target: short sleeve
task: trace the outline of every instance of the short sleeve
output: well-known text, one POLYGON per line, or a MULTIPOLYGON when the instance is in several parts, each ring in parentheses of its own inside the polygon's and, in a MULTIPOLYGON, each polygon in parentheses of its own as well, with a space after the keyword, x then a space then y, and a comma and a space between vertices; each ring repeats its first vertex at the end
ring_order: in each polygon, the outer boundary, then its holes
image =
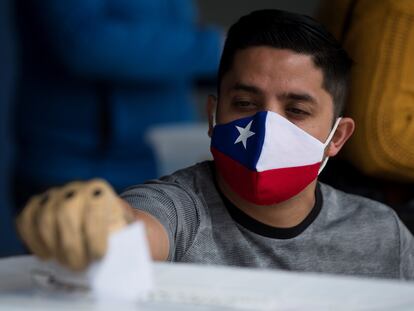
POLYGON ((168 261, 180 261, 180 259, 191 245, 195 238, 200 224, 200 202, 195 194, 178 184, 169 182, 158 181, 154 181, 142 185, 131 187, 121 194, 121 198, 128 202, 132 207, 148 213, 157 219, 164 227, 168 234, 170 246, 168 261))

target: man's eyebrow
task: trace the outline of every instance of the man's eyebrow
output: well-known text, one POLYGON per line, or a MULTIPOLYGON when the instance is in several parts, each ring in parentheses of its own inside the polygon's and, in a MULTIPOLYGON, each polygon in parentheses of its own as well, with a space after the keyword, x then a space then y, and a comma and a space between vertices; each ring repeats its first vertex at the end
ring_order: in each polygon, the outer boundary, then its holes
POLYGON ((317 104, 317 100, 314 97, 307 93, 295 92, 290 92, 288 93, 284 93, 279 96, 280 99, 295 101, 302 102, 307 102, 313 104, 317 104))
POLYGON ((246 83, 237 82, 232 86, 231 90, 239 91, 243 91, 255 94, 259 94, 262 93, 260 89, 257 87, 252 85, 244 84, 246 83))

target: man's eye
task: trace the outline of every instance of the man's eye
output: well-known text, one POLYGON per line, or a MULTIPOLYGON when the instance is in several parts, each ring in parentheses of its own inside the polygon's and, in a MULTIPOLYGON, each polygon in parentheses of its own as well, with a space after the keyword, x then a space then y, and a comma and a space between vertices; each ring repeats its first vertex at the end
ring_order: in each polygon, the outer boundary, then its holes
POLYGON ((238 101, 234 101, 233 104, 235 107, 242 108, 250 108, 255 107, 255 104, 252 102, 244 100, 240 100, 238 101))
POLYGON ((292 108, 288 108, 287 111, 288 113, 300 116, 306 116, 311 114, 309 112, 302 109, 296 108, 290 107, 292 108))

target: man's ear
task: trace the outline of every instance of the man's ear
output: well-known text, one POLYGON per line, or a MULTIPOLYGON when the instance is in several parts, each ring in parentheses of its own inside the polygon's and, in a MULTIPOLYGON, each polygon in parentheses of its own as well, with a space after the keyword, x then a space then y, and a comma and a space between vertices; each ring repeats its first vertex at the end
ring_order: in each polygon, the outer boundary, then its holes
POLYGON ((354 131, 355 127, 355 123, 354 123, 353 119, 346 117, 347 118, 342 118, 332 139, 330 144, 328 146, 326 154, 328 157, 332 157, 336 155, 341 149, 346 142, 351 136, 354 131))
POLYGON ((209 95, 207 99, 207 111, 209 127, 208 132, 209 137, 213 136, 212 135, 213 127, 214 127, 215 117, 217 105, 217 98, 213 95, 209 95))

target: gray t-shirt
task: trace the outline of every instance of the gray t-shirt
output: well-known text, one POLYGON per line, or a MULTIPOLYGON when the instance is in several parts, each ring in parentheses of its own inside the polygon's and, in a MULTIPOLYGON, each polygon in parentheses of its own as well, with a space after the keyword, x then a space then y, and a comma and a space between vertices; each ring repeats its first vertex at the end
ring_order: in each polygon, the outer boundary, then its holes
POLYGON ((361 197, 344 193, 320 182, 317 187, 315 206, 303 222, 292 228, 275 228, 256 221, 230 203, 217 189, 211 162, 204 162, 188 168, 181 170, 169 176, 127 189, 121 196, 133 207, 148 212, 161 222, 169 235, 170 249, 168 260, 172 261, 268 268, 390 278, 414 279, 414 238, 398 218, 393 210, 377 202, 361 197))

